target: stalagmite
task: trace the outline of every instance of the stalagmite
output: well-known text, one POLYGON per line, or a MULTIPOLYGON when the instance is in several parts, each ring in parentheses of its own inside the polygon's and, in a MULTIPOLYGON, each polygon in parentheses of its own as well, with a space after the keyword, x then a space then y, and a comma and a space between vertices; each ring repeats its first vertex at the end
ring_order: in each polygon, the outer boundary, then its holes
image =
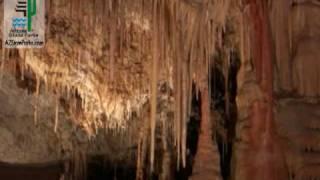
POLYGON ((221 174, 219 162, 220 162, 219 156, 218 149, 216 145, 212 140, 212 131, 210 119, 210 99, 209 95, 208 90, 207 80, 204 80, 201 85, 201 121, 197 152, 195 159, 193 170, 193 174, 191 178, 193 180, 199 180, 210 179, 221 180, 221 174))

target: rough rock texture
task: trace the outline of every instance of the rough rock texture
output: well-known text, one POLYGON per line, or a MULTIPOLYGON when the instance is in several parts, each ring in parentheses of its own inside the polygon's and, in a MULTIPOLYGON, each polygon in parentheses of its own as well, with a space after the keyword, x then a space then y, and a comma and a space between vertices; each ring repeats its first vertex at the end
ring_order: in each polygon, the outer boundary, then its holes
MULTIPOLYGON (((275 157, 270 157, 265 154, 259 157, 261 165, 265 164, 272 159, 276 162, 272 166, 279 170, 282 168, 279 163, 285 161, 289 176, 280 178, 281 179, 314 179, 319 178, 318 169, 317 165, 318 161, 317 149, 318 143, 318 133, 316 129, 318 125, 318 115, 317 111, 319 99, 319 62, 320 54, 318 53, 319 45, 319 24, 316 20, 319 15, 319 2, 306 0, 302 1, 275 0, 268 3, 272 36, 275 54, 274 59, 274 85, 275 95, 280 98, 275 100, 273 103, 276 114, 276 123, 275 123, 272 136, 277 138, 281 137, 279 141, 272 140, 271 145, 264 148, 268 152, 276 143, 283 153, 275 157), (289 96, 291 99, 280 99, 289 96), (275 106, 278 102, 281 105, 275 106)), ((251 25, 240 28, 240 32, 245 32, 240 45, 242 50, 241 68, 238 77, 238 87, 237 102, 238 108, 237 139, 235 145, 234 161, 235 165, 234 174, 234 179, 240 179, 246 177, 242 167, 253 166, 245 163, 251 156, 243 156, 242 152, 248 153, 248 142, 253 137, 249 133, 252 129, 257 128, 253 136, 258 136, 260 132, 265 130, 265 126, 256 127, 265 116, 263 111, 255 111, 249 110, 255 105, 254 101, 258 101, 266 96, 263 87, 262 89, 256 81, 260 79, 254 74, 261 71, 261 67, 255 62, 254 49, 257 45, 252 49, 252 42, 248 36, 256 27, 251 25), (250 117, 256 114, 258 118, 250 122, 250 117)), ((264 174, 267 168, 263 168, 262 173, 258 169, 250 171, 246 179, 250 179, 256 174, 260 175, 259 179, 279 179, 277 172, 264 174)), ((245 16, 240 19, 240 24, 251 24, 245 18, 253 4, 249 4, 248 7, 242 8, 245 16)), ((261 144, 266 143, 262 140, 261 144)))
MULTIPOLYGON (((78 149, 83 149, 87 151, 88 155, 106 155, 108 161, 119 162, 125 160, 129 163, 133 163, 133 147, 136 143, 134 131, 137 127, 136 123, 131 123, 131 127, 129 131, 124 133, 110 132, 100 129, 98 135, 93 139, 89 139, 85 131, 77 126, 70 120, 70 116, 64 112, 63 108, 60 106, 59 116, 60 120, 56 132, 54 132, 55 120, 55 98, 53 94, 47 93, 42 93, 36 98, 34 94, 27 89, 22 88, 18 85, 20 81, 8 73, 4 74, 0 88, 0 154, 0 160, 4 162, 15 163, 37 163, 55 161, 72 158, 74 152, 78 149), (34 110, 35 104, 38 104, 38 120, 35 124, 34 117, 34 110)), ((136 122, 134 119, 132 122, 136 122)))
POLYGON ((320 8, 319 1, 313 0, 294 1, 282 0, 273 3, 271 15, 276 21, 271 21, 273 25, 275 45, 276 57, 278 64, 278 70, 275 74, 278 81, 280 97, 288 97, 283 99, 279 99, 276 108, 277 129, 282 138, 282 144, 285 151, 286 159, 290 175, 289 179, 317 179, 320 177, 318 164, 319 162, 318 148, 319 144, 319 134, 318 130, 320 117, 318 111, 319 107, 320 79, 320 55, 319 51, 320 43, 320 25, 318 20, 320 16, 320 8))
POLYGON ((320 97, 320 61, 319 63, 320 54, 319 50, 320 44, 320 36, 318 37, 312 37, 306 38, 300 41, 298 45, 296 55, 293 60, 294 86, 295 84, 296 92, 300 95, 310 97, 320 97))
POLYGON ((237 102, 239 113, 239 118, 237 128, 237 141, 235 146, 234 165, 235 171, 234 178, 242 180, 250 179, 281 180, 285 179, 287 174, 283 154, 278 137, 274 128, 273 107, 274 100, 273 87, 273 72, 272 49, 271 35, 270 31, 268 13, 268 7, 266 1, 249 0, 251 1, 246 1, 248 8, 244 11, 240 20, 241 32, 241 60, 242 66, 239 73, 238 83, 239 85, 237 102), (255 88, 254 93, 243 90, 248 88, 255 88), (248 54, 245 48, 249 48, 250 52, 248 54), (251 44, 246 46, 246 42, 251 44), (250 26, 245 28, 244 26, 250 26))
POLYGON ((286 160, 290 175, 290 180, 317 179, 320 177, 319 170, 320 154, 320 135, 319 131, 320 123, 320 105, 318 104, 305 102, 305 99, 282 99, 278 101, 276 116, 276 123, 277 129, 281 137, 282 144, 285 151, 286 160))
MULTIPOLYGON (((0 153, 1 161, 10 162, 18 162, 22 163, 27 162, 41 162, 57 160, 65 148, 66 152, 71 142, 70 135, 71 132, 65 131, 59 138, 59 135, 54 133, 53 129, 54 123, 54 108, 51 103, 53 101, 52 97, 44 95, 38 98, 42 105, 40 112, 41 119, 38 122, 37 126, 35 125, 34 120, 33 108, 36 101, 33 95, 27 93, 29 91, 18 88, 15 82, 15 78, 11 76, 5 75, 1 84, 0 93, 1 106, 0 111, 0 144, 1 142, 0 153)), ((63 121, 67 118, 62 118, 64 128, 71 130, 71 124, 63 121)))
POLYGON ((276 0, 272 2, 270 13, 271 23, 275 48, 275 56, 277 64, 275 74, 275 80, 277 87, 276 92, 283 94, 294 94, 300 96, 319 97, 320 88, 319 81, 320 77, 319 72, 320 64, 318 60, 319 58, 319 52, 318 52, 320 33, 320 25, 318 20, 320 13, 320 6, 318 1, 312 0, 295 1, 283 0, 276 0))

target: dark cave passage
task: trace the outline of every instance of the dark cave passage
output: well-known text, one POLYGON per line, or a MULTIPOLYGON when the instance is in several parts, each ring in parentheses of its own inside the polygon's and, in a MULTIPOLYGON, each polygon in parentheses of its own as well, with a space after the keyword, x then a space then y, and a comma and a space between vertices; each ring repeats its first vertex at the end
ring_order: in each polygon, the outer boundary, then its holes
MULTIPOLYGON (((197 94, 195 90, 195 86, 193 86, 192 101, 192 105, 191 116, 189 120, 187 130, 188 128, 187 137, 187 147, 188 151, 187 156, 187 162, 186 167, 176 171, 175 178, 175 179, 184 180, 188 180, 188 178, 192 175, 193 163, 197 150, 198 139, 200 130, 200 119, 201 114, 200 110, 201 98, 196 96, 198 95, 197 94)), ((200 96, 199 93, 198 96, 200 96)))
POLYGON ((228 180, 230 178, 231 170, 231 161, 233 149, 232 150, 233 143, 235 136, 235 129, 237 117, 237 107, 236 103, 237 89, 237 74, 240 67, 240 60, 237 52, 231 52, 230 61, 230 65, 228 71, 228 77, 227 81, 222 69, 215 66, 212 67, 211 82, 211 108, 219 114, 220 118, 215 120, 214 126, 215 132, 214 130, 215 139, 217 143, 220 155, 220 161, 221 173, 224 180, 228 180))
POLYGON ((97 180, 114 179, 118 179, 123 180, 121 179, 131 180, 135 180, 136 168, 135 166, 129 166, 124 163, 119 163, 115 164, 107 161, 105 161, 103 157, 97 157, 89 164, 88 169, 88 171, 87 180, 97 180))
POLYGON ((73 174, 78 171, 68 173, 64 173, 66 164, 63 161, 38 164, 18 164, 0 163, 0 179, 9 180, 60 180, 63 173, 65 180, 71 179, 82 180, 107 180, 105 179, 135 180, 136 169, 134 165, 130 166, 125 163, 113 163, 109 161, 106 161, 104 156, 91 156, 93 157, 88 157, 89 159, 84 170, 86 171, 81 176, 73 174))
POLYGON ((63 167, 62 163, 56 162, 52 163, 40 164, 12 164, 0 162, 0 179, 7 180, 45 180, 43 179, 50 180, 59 180, 60 176, 60 175, 63 171, 63 167))
MULTIPOLYGON (((210 83, 211 87, 211 111, 216 111, 221 118, 215 118, 216 122, 213 123, 214 132, 213 132, 218 146, 220 158, 220 163, 221 173, 224 180, 228 180, 230 178, 231 170, 232 147, 235 136, 235 129, 237 117, 237 108, 236 104, 237 88, 237 74, 240 67, 240 60, 237 52, 232 52, 230 59, 230 66, 228 70, 228 80, 226 81, 223 73, 218 66, 213 66, 211 72, 211 79, 210 83), (228 98, 226 98, 227 92, 228 94, 228 98), (226 82, 229 84, 226 86, 226 82), (226 87, 229 89, 226 91, 226 87)), ((186 168, 184 168, 176 172, 175 179, 188 179, 192 174, 194 159, 197 152, 198 137, 200 132, 201 114, 200 109, 201 101, 200 94, 196 95, 195 89, 193 89, 192 106, 192 115, 188 124, 187 145, 188 151, 188 160, 186 168)))

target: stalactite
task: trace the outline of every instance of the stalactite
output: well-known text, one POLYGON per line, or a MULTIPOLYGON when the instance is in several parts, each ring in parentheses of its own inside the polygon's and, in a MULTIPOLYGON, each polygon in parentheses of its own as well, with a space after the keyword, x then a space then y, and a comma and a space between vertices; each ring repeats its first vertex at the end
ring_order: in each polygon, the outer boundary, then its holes
POLYGON ((177 85, 175 88, 176 94, 175 105, 176 103, 175 116, 175 120, 177 124, 176 131, 176 135, 177 143, 176 141, 177 151, 177 166, 178 170, 180 166, 181 148, 181 111, 181 62, 180 62, 181 60, 179 56, 177 57, 177 61, 176 68, 177 72, 176 79, 177 77, 176 84, 177 85))
POLYGON ((58 124, 59 118, 59 97, 60 96, 56 95, 55 104, 55 115, 54 128, 54 132, 57 133, 58 124))
POLYGON ((37 74, 36 76, 36 89, 35 98, 34 113, 34 124, 37 125, 38 119, 38 115, 39 101, 40 85, 40 78, 37 74))
POLYGON ((182 79, 182 98, 183 96, 182 105, 182 120, 181 140, 181 155, 182 163, 183 167, 186 167, 186 155, 187 131, 187 117, 188 119, 187 104, 188 101, 187 94, 188 89, 187 84, 187 69, 185 65, 184 64, 182 79))
POLYGON ((83 19, 82 18, 84 17, 80 16, 83 12, 82 7, 83 5, 82 0, 77 0, 79 1, 78 4, 78 9, 77 13, 78 17, 78 37, 81 38, 81 31, 82 27, 81 26, 83 22, 82 21, 83 19))
POLYGON ((229 75, 230 71, 229 73, 230 65, 230 50, 226 50, 225 55, 226 53, 226 59, 224 61, 224 71, 225 83, 224 81, 225 87, 225 109, 227 117, 228 120, 230 116, 230 102, 229 85, 229 75))
MULTIPOLYGON (((111 86, 112 86, 114 79, 114 73, 115 55, 115 51, 117 38, 116 29, 117 24, 117 20, 115 16, 116 15, 111 15, 111 20, 110 35, 109 39, 110 41, 109 43, 110 47, 109 52, 110 60, 109 58, 110 63, 110 67, 109 71, 110 71, 111 86)), ((112 13, 111 11, 110 13, 112 13)))
POLYGON ((240 21, 239 24, 240 28, 239 26, 240 31, 239 29, 240 32, 239 35, 240 33, 240 57, 244 62, 245 58, 245 31, 244 27, 245 23, 244 12, 242 9, 242 11, 239 16, 240 16, 239 21, 240 21))
POLYGON ((151 172, 153 172, 154 164, 155 141, 156 118, 157 108, 157 91, 158 71, 158 57, 159 59, 158 52, 159 54, 158 47, 159 49, 158 43, 158 39, 157 37, 159 36, 157 26, 158 21, 157 18, 157 0, 154 0, 153 3, 153 20, 152 18, 154 38, 152 43, 153 47, 152 52, 153 50, 152 64, 151 83, 151 102, 150 123, 150 132, 151 136, 150 153, 150 166, 151 172))
POLYGON ((149 111, 141 111, 141 113, 137 115, 140 117, 142 117, 142 122, 140 127, 141 129, 139 134, 138 145, 137 165, 136 174, 136 180, 142 180, 146 179, 144 177, 145 161, 147 153, 147 144, 149 133, 150 133, 149 128, 150 124, 150 120, 147 113, 149 111))
POLYGON ((145 153, 144 148, 145 150, 144 146, 146 145, 145 140, 147 136, 146 135, 146 129, 142 128, 144 129, 140 132, 140 135, 138 141, 137 159, 137 165, 136 176, 136 180, 143 180, 143 176, 144 162, 144 157, 145 153))
MULTIPOLYGON (((136 174, 136 180, 142 180, 143 178, 143 161, 144 163, 143 154, 143 150, 142 152, 143 146, 143 140, 141 140, 145 135, 141 131, 141 134, 138 143, 137 167, 136 174)), ((142 34, 139 38, 140 41, 139 42, 140 48, 141 46, 139 53, 139 61, 141 64, 142 60, 142 55, 144 52, 143 36, 142 34)), ((123 31, 122 29, 124 28, 121 28, 120 41, 120 56, 122 56, 121 54, 122 48, 123 31)), ((142 78, 140 72, 139 74, 139 80, 140 78, 139 85, 139 95, 141 95, 142 90, 141 85, 142 87, 141 82, 142 78)), ((142 8, 141 17, 143 17, 143 0, 141 6, 142 8)), ((140 109, 137 113, 140 115, 141 115, 141 111, 140 109)), ((123 24, 122 26, 124 26, 123 24)), ((123 57, 119 57, 121 58, 123 57)))
MULTIPOLYGON (((143 161, 144 161, 142 157, 143 157, 142 149, 143 143, 143 138, 142 140, 143 135, 141 136, 140 134, 140 137, 138 141, 137 156, 137 163, 136 167, 137 165, 136 176, 136 180, 142 180, 143 178, 143 161)), ((141 134, 143 134, 142 132, 141 134)))
POLYGON ((21 74, 21 80, 24 81, 25 71, 26 62, 25 64, 26 58, 26 50, 23 50, 23 52, 22 63, 20 64, 21 74))
POLYGON ((171 168, 170 163, 171 165, 170 154, 170 149, 168 148, 167 137, 168 137, 167 126, 166 120, 162 120, 162 133, 161 137, 163 153, 162 166, 162 170, 161 179, 166 180, 170 179, 171 177, 171 168))
POLYGON ((292 22, 294 22, 293 18, 294 18, 291 14, 288 18, 288 30, 289 36, 288 34, 289 39, 288 37, 289 41, 289 53, 291 54, 293 53, 292 49, 293 51, 293 33, 294 25, 293 27, 294 23, 292 22))
POLYGON ((48 85, 49 87, 48 76, 45 76, 44 79, 45 93, 47 94, 49 90, 49 88, 48 85))

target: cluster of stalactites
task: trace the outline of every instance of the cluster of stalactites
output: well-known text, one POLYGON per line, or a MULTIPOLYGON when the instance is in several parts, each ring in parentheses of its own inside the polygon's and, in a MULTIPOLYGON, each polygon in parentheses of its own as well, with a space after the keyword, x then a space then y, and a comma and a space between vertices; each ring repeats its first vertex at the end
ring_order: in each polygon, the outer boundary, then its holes
POLYGON ((184 167, 186 164, 186 150, 187 122, 189 118, 191 108, 192 84, 194 83, 197 89, 204 84, 208 84, 207 79, 209 75, 209 69, 216 44, 220 45, 222 40, 220 36, 223 29, 229 4, 229 0, 210 0, 197 3, 191 1, 173 0, 151 0, 152 8, 152 29, 153 37, 152 41, 153 63, 151 77, 151 121, 150 125, 151 133, 150 163, 152 168, 154 161, 156 114, 157 105, 156 100, 157 93, 156 84, 157 84, 158 66, 161 62, 169 62, 172 72, 168 79, 172 78, 175 102, 173 107, 175 116, 173 123, 173 127, 174 141, 176 146, 178 163, 177 161, 178 169, 181 162, 184 167))
MULTIPOLYGON (((47 8, 54 14, 65 13, 80 24, 86 22, 76 21, 77 18, 90 19, 88 22, 90 26, 85 25, 84 29, 79 27, 79 37, 81 38, 84 32, 91 30, 87 27, 97 27, 92 29, 104 32, 105 36, 95 41, 95 45, 99 47, 104 40, 108 40, 108 58, 103 59, 109 66, 106 76, 110 79, 108 86, 112 86, 114 82, 115 73, 113 67, 117 58, 121 57, 131 52, 125 50, 128 45, 122 43, 131 36, 130 32, 125 28, 127 24, 126 19, 129 9, 137 12, 141 18, 137 21, 144 30, 144 34, 140 35, 138 49, 141 58, 143 53, 151 55, 151 69, 149 78, 150 82, 149 92, 150 96, 150 119, 149 123, 150 143, 150 166, 153 167, 155 158, 154 155, 156 146, 155 139, 157 112, 157 100, 158 80, 164 77, 169 82, 174 93, 174 103, 173 110, 176 118, 171 122, 165 122, 172 125, 171 134, 173 134, 177 154, 178 164, 186 165, 186 150, 187 122, 189 118, 191 108, 192 84, 195 83, 197 91, 201 85, 208 83, 206 78, 209 74, 211 60, 217 45, 221 45, 222 37, 223 32, 230 0, 205 0, 201 2, 189 0, 98 0, 88 2, 83 0, 71 0, 68 4, 66 9, 59 11, 58 8, 53 8, 50 3, 55 3, 59 4, 60 1, 50 1, 47 8), (95 11, 95 7, 101 9, 95 11), (148 32, 150 36, 145 36, 148 32)), ((78 63, 79 69, 83 68, 82 65, 83 59, 77 58, 69 60, 53 59, 52 67, 56 68, 59 66, 53 66, 58 62, 66 62, 78 63)), ((83 98, 79 86, 70 86, 62 81, 55 81, 62 88, 55 88, 59 91, 66 88, 80 92, 80 97, 83 98)), ((49 79, 41 69, 38 69, 37 84, 37 94, 39 94, 39 82, 49 79)), ((95 51, 102 56, 105 55, 99 50, 92 48, 87 51, 95 51)), ((101 63, 97 59, 85 59, 94 63, 101 63)), ((56 123, 57 125, 59 111, 57 104, 56 113, 56 123)), ((48 30, 52 25, 50 15, 49 18, 48 30)), ((83 52, 83 46, 78 46, 78 51, 83 52)), ((60 70, 51 68, 51 73, 60 70)), ((27 65, 32 65, 32 58, 27 65)), ((59 75, 63 76, 66 74, 62 73, 59 75)), ((86 109, 89 111, 94 109, 86 109)))

